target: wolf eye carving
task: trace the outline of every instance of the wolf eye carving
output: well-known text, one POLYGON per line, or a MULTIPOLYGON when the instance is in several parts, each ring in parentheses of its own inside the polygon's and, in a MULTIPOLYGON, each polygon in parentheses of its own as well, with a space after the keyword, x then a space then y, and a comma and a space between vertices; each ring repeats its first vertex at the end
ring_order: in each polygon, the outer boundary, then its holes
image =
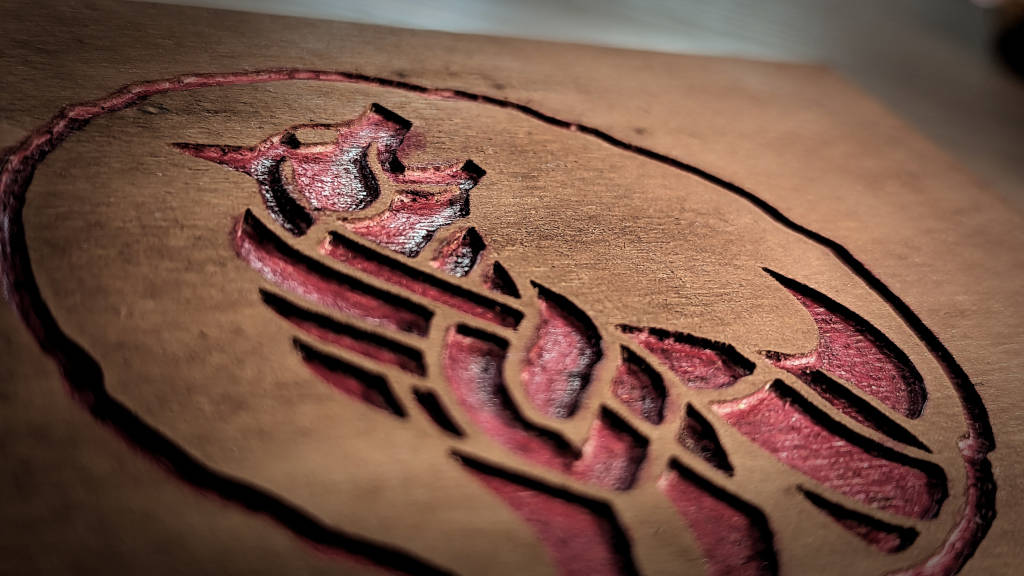
MULTIPOLYGON (((953 574, 970 555, 992 520, 994 488, 988 475, 986 422, 966 398, 970 435, 960 442, 968 480, 954 482, 933 437, 920 433, 932 388, 908 354, 862 315, 797 279, 766 269, 781 294, 793 298, 817 333, 817 342, 807 350, 746 350, 691 332, 681 319, 662 326, 614 323, 590 313, 565 287, 542 284, 503 264, 488 242, 489 231, 472 217, 471 191, 488 183, 484 170, 469 160, 407 166, 400 150, 412 122, 375 103, 358 117, 341 123, 293 125, 257 143, 174 143, 179 152, 251 176, 255 202, 237 218, 231 239, 235 254, 254 271, 252 292, 294 337, 290 350, 329 389, 386 419, 432 421, 453 463, 516 513, 537 537, 560 575, 637 574, 645 570, 634 544, 645 526, 636 513, 623 514, 626 500, 657 508, 675 520, 703 558, 708 575, 793 573, 790 550, 808 543, 800 521, 813 515, 866 557, 896 559, 911 574, 953 574), (935 523, 955 516, 957 524, 937 552, 927 535, 935 523), (763 489, 761 474, 782 478, 783 489, 763 489)), ((701 178, 765 208, 753 194, 680 161, 512 102, 456 91, 441 91, 352 74, 287 70, 179 78, 129 87, 100 102, 73 106, 5 156, 0 181, 0 269, 5 293, 90 412, 163 461, 185 481, 267 514, 316 545, 338 550, 401 574, 447 573, 426 559, 331 528, 258 487, 210 470, 106 392, 99 363, 60 329, 38 291, 29 264, 20 210, 35 167, 62 140, 93 116, 135 104, 147 95, 196 87, 296 79, 355 82, 498 107, 564 128, 701 178)), ((886 300, 907 323, 920 322, 837 243, 815 236, 886 300)), ((956 392, 969 396, 970 383, 930 332, 915 324, 914 331, 946 370, 956 392)), ((770 216, 797 232, 799 227, 773 211, 770 216)))

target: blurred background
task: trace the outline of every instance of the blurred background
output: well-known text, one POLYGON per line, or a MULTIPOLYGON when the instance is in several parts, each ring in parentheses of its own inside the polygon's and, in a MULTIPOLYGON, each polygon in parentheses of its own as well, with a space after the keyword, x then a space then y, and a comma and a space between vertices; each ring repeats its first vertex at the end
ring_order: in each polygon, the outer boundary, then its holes
POLYGON ((885 104, 964 163, 988 187, 999 193, 1018 210, 1024 211, 1024 0, 516 0, 286 0, 159 0, 170 3, 413 28, 591 44, 652 51, 819 63, 829 66, 885 104))

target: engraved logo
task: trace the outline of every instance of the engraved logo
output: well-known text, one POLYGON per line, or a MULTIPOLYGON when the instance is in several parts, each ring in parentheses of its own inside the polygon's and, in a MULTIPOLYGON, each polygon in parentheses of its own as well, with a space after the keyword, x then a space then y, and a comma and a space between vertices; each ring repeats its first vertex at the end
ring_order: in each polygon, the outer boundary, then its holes
MULTIPOLYGON (((375 103, 360 116, 337 124, 297 124, 255 143, 174 143, 179 152, 250 176, 262 202, 241 214, 231 235, 234 251, 265 282, 258 295, 269 309, 298 332, 293 351, 314 375, 346 398, 401 420, 417 413, 433 421, 462 469, 495 494, 532 529, 559 574, 633 574, 639 571, 632 543, 634 528, 615 511, 615 498, 650 482, 687 529, 710 575, 788 573, 779 553, 781 526, 764 507, 766 497, 803 503, 863 543, 864 554, 901 555, 920 545, 919 537, 954 499, 959 521, 925 563, 905 567, 908 574, 953 574, 969 559, 994 515, 994 489, 986 458, 991 432, 972 386, 947 350, 910 310, 842 246, 792 222, 749 192, 693 167, 584 126, 575 130, 668 166, 694 174, 754 203, 777 221, 829 249, 898 313, 945 369, 964 404, 970 435, 959 440, 968 479, 951 483, 951 474, 914 429, 932 390, 907 353, 861 315, 796 278, 763 270, 801 306, 818 330, 817 346, 798 354, 764 350, 751 355, 677 325, 608 324, 547 285, 507 268, 472 221, 471 200, 488 183, 485 170, 470 160, 421 166, 404 162, 399 149, 413 124, 397 113, 375 103), (743 445, 774 461, 794 478, 790 491, 772 495, 746 493, 738 479, 753 472, 731 449, 743 445), (501 459, 464 447, 466 437, 486 437, 501 459), (290 239, 319 234, 318 254, 304 253, 290 239), (562 425, 586 420, 583 440, 575 442, 562 425)), ((138 446, 164 460, 186 481, 267 513, 303 537, 401 573, 443 573, 446 569, 402 551, 402 542, 379 544, 317 525, 268 493, 236 485, 194 462, 104 391, 100 365, 59 328, 32 280, 20 217, 34 167, 59 143, 93 116, 132 105, 150 94, 195 87, 299 78, 375 84, 415 92, 427 89, 355 75, 278 71, 221 76, 197 76, 130 87, 103 102, 72 107, 5 157, 3 168, 3 275, 5 292, 43 347, 61 366, 72 389, 97 418, 116 427, 138 446)), ((513 103, 464 93, 437 91, 440 96, 508 108, 549 123, 566 123, 513 103)))

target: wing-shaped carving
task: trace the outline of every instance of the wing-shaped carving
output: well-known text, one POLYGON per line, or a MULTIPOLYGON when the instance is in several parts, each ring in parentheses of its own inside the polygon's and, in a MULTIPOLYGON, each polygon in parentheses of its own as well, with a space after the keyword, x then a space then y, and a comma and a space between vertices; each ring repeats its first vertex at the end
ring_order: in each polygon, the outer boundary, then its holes
POLYGON ((760 509, 728 487, 744 464, 729 458, 729 443, 744 438, 793 472, 796 499, 887 554, 912 546, 917 533, 911 522, 935 517, 947 495, 943 468, 918 454, 908 455, 897 447, 908 444, 926 455, 928 449, 887 411, 913 418, 920 414, 925 396, 922 380, 905 354, 861 317, 809 287, 771 273, 807 310, 819 331, 818 347, 805 354, 765 353, 766 360, 796 377, 792 383, 775 381, 748 394, 723 400, 710 396, 756 378, 758 364, 727 344, 678 331, 622 325, 603 328, 567 297, 532 281, 533 291, 522 295, 512 274, 488 252, 484 236, 472 225, 444 233, 444 229, 469 215, 469 192, 485 173, 470 161, 429 167, 405 168, 396 152, 409 123, 377 105, 357 120, 332 126, 339 133, 335 143, 312 146, 291 141, 292 128, 252 149, 179 145, 184 152, 244 171, 256 178, 272 218, 294 234, 296 225, 267 199, 270 186, 253 167, 253 155, 283 154, 294 166, 284 191, 310 212, 359 210, 383 195, 382 182, 411 187, 394 193, 387 207, 376 214, 343 221, 344 230, 327 229, 320 250, 326 261, 300 253, 247 210, 234 235, 238 255, 284 294, 263 290, 263 299, 271 309, 319 345, 296 339, 297 349, 312 372, 349 397, 399 417, 408 415, 392 369, 411 382, 408 395, 449 438, 484 437, 506 456, 497 464, 455 446, 458 461, 533 527, 561 574, 634 573, 629 534, 604 498, 636 488, 643 478, 659 478, 656 485, 691 533, 712 574, 775 574, 779 570, 770 520, 760 509), (673 428, 670 465, 661 472, 644 473, 657 429, 673 428), (588 420, 587 434, 576 443, 556 426, 581 417, 588 420), (323 186, 348 187, 337 200, 326 198, 323 186), (385 368, 379 371, 352 364, 348 355, 385 368), (811 398, 823 399, 841 414, 831 415, 811 398), (367 158, 373 144, 378 150, 379 168, 367 158), (866 436, 849 421, 876 431, 878 436, 866 436), (880 407, 856 393, 847 384, 883 403, 880 407), (550 483, 555 476, 579 491, 550 483), (730 441, 722 441, 723 429, 732 429, 730 441))

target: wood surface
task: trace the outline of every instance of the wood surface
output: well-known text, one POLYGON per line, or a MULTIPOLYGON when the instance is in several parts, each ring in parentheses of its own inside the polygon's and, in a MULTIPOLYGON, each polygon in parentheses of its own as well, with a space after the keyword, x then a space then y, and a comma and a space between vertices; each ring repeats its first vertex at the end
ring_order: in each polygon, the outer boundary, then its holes
POLYGON ((930 143, 830 72, 820 67, 653 54, 138 4, 9 3, 0 12, 0 132, 5 149, 4 192, 23 190, 4 197, 2 352, 3 570, 15 573, 354 573, 358 572, 561 573, 695 573, 727 570, 736 557, 701 536, 728 515, 770 532, 770 545, 736 565, 749 573, 816 574, 952 573, 1012 573, 1021 536, 1021 397, 1024 228, 1017 214, 930 143), (516 367, 555 372, 532 354, 550 310, 572 310, 555 340, 558 359, 595 349, 601 356, 578 405, 544 405, 528 387, 508 386, 512 401, 528 422, 580 449, 609 412, 642 439, 646 455, 634 478, 620 485, 611 473, 586 474, 588 451, 566 463, 509 448, 508 428, 490 427, 462 401, 450 360, 471 357, 453 353, 452 325, 499 335, 507 344, 505 378, 546 385, 516 367), (380 199, 359 213, 317 210, 301 198, 314 221, 296 235, 260 196, 261 180, 220 157, 310 123, 354 139, 376 128, 369 166, 381 187, 380 199), (872 489, 902 500, 894 484, 855 478, 845 488, 831 482, 854 461, 828 460, 835 472, 809 473, 801 444, 770 454, 767 418, 743 420, 740 400, 780 388, 797 391, 785 406, 803 406, 842 429, 838 437, 888 447, 944 479, 935 511, 870 500, 872 489), (928 395, 921 413, 847 386, 868 407, 927 446, 926 451, 855 419, 813 392, 781 359, 824 346, 847 322, 860 341, 903 351, 875 359, 916 367, 928 395), (612 385, 624 346, 655 367, 660 360, 622 325, 684 333, 693 346, 750 369, 707 390, 666 368, 666 418, 658 425, 631 411, 612 385), (424 336, 348 318, 289 275, 275 277, 256 241, 275 235, 314 270, 334 270, 430 312, 424 336), (387 213, 408 186, 454 185, 470 207, 416 254, 381 246, 352 223, 387 213), (314 339, 261 297, 261 291, 298 301, 306 310, 423 351, 425 377, 314 339), (332 231, 442 289, 522 313, 515 327, 493 323, 335 259, 322 244, 332 231), (308 366, 295 338, 345 361, 349 374, 382 374, 393 400, 363 392, 363 402, 308 366), (829 516, 807 490, 860 518, 913 529, 917 539, 899 551, 885 551, 829 516), (472 225, 487 245, 473 271, 460 280, 431 265, 450 232, 472 225), (544 528, 579 516, 582 528, 612 516, 630 553, 581 540, 587 532, 544 528), (713 428, 731 469, 684 439, 689 405, 713 428), (464 435, 456 438, 432 421, 417 399, 430 390, 464 435), (509 272, 521 296, 495 293, 484 272, 498 260, 509 272), (514 499, 523 494, 554 494, 559 506, 533 516, 514 499), (702 478, 695 493, 672 491, 679 468, 702 478), (399 131, 404 138, 394 163, 373 161, 399 131), (452 179, 429 183, 439 172, 414 167, 453 161, 452 179), (697 493, 717 495, 710 509, 684 509, 697 493), (590 324, 602 342, 571 340, 590 324), (48 124, 61 111, 85 123, 48 124), (989 461, 997 489, 985 482, 989 461))

